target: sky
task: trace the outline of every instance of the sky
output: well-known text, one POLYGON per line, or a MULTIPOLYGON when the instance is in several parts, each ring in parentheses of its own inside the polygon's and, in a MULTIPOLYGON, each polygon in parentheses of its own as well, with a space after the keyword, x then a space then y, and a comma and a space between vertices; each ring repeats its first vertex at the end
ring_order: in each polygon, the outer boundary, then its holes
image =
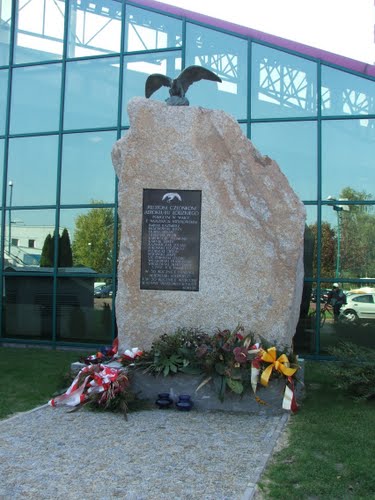
POLYGON ((374 36, 375 14, 374 0, 222 0, 218 1, 206 0, 162 0, 162 3, 173 5, 187 10, 196 12, 278 36, 371 64, 375 64, 375 49, 374 36))

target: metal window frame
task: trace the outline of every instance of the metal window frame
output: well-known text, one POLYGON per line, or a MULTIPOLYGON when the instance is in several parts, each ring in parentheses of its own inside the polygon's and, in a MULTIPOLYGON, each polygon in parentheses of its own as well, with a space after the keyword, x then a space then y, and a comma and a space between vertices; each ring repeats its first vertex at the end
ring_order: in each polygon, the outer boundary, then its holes
MULTIPOLYGON (((64 36, 62 58, 24 63, 14 64, 14 55, 16 28, 17 0, 12 0, 12 17, 9 50, 9 64, 0 66, 0 69, 8 69, 8 78, 5 123, 5 134, 0 136, 4 141, 4 161, 1 222, 4 228, 9 209, 7 202, 9 140, 14 138, 58 135, 58 159, 56 189, 56 205, 20 206, 12 206, 11 210, 36 210, 55 209, 55 244, 58 237, 58 230, 60 223, 60 210, 69 208, 77 209, 94 207, 90 204, 81 204, 73 205, 61 204, 62 149, 64 135, 78 133, 115 131, 118 140, 129 127, 122 125, 123 110, 124 57, 132 55, 147 55, 155 53, 165 54, 171 52, 180 51, 182 59, 182 67, 185 67, 187 39, 187 23, 247 41, 247 101, 246 118, 237 121, 247 126, 247 136, 251 138, 252 123, 294 122, 311 121, 317 122, 317 191, 315 200, 304 200, 305 206, 314 206, 317 210, 317 276, 305 278, 306 283, 316 283, 319 294, 323 280, 325 284, 328 280, 321 277, 321 240, 322 208, 331 205, 329 201, 322 199, 321 183, 322 179, 322 125, 324 121, 338 120, 375 119, 375 114, 337 115, 322 115, 321 105, 322 69, 328 67, 374 82, 375 77, 283 46, 245 34, 232 31, 190 18, 186 15, 179 15, 156 8, 144 1, 115 0, 121 3, 121 41, 120 52, 116 52, 82 57, 68 57, 68 40, 70 9, 71 0, 65 0, 64 36), (312 62, 316 64, 317 107, 315 115, 292 117, 262 118, 252 118, 252 101, 251 97, 252 75, 252 54, 254 44, 277 50, 312 62), (119 56, 120 63, 119 76, 119 93, 116 126, 112 127, 64 130, 64 115, 66 68, 67 62, 101 59, 119 56), (11 96, 14 68, 56 64, 62 64, 60 99, 59 130, 39 133, 10 134, 11 96), (181 21, 182 46, 140 51, 125 51, 126 23, 126 10, 128 6, 159 14, 181 21)), ((44 344, 53 346, 70 346, 78 348, 99 347, 94 343, 59 342, 56 336, 57 290, 58 280, 61 276, 58 270, 58 256, 55 252, 53 273, 49 275, 53 280, 52 315, 52 337, 50 341, 1 337, 0 331, 0 343, 44 344)), ((117 264, 118 230, 114 233, 112 273, 108 274, 99 274, 98 277, 109 278, 115 285, 117 277, 117 264)), ((3 231, 1 243, 0 270, 0 292, 3 297, 4 276, 21 275, 17 272, 4 272, 4 256, 5 236, 3 231)), ((114 208, 115 228, 119 223, 117 202, 118 182, 116 178, 114 202, 94 206, 100 208, 114 208)), ((317 333, 315 341, 315 352, 306 357, 325 359, 320 353, 320 327, 317 323, 317 333)), ((349 205, 375 205, 375 199, 358 202, 344 202, 349 205)), ((111 339, 115 337, 115 308, 112 306, 112 322, 111 339)), ((4 308, 0 308, 0 328, 3 323, 4 308)), ((361 279, 345 279, 345 282, 361 283, 361 279)), ((33 273, 32 276, 45 276, 45 273, 33 273)), ((319 313, 320 305, 318 300, 317 307, 319 313)), ((84 274, 73 276, 85 277, 84 274)), ((28 275, 27 270, 21 274, 28 275)))

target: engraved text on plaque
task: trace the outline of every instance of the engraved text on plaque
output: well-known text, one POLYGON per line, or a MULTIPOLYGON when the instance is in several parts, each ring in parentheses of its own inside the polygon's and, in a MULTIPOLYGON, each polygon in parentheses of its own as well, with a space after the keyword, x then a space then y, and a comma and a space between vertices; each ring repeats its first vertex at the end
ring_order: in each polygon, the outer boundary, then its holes
POLYGON ((201 191, 185 190, 143 189, 143 198, 142 243, 141 258, 141 289, 166 290, 199 291, 200 230, 201 212, 201 191))

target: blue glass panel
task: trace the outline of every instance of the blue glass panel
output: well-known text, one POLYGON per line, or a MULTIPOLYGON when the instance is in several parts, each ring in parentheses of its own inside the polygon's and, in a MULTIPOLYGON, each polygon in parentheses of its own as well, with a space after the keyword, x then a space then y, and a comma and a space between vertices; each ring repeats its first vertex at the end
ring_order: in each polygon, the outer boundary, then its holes
POLYGON ((63 50, 64 24, 65 2, 62 0, 18 0, 17 5, 15 38, 14 51, 14 63, 20 63, 61 59, 63 50))
POLYGON ((114 226, 114 209, 105 207, 103 208, 94 208, 88 209, 63 209, 60 213, 60 227, 68 230, 72 244, 73 256, 73 265, 80 268, 80 272, 87 273, 95 273, 112 274, 113 258, 114 226))
POLYGON ((251 102, 252 118, 294 117, 305 116, 315 116, 317 112, 317 63, 273 49, 253 43, 252 48, 252 65, 251 102))
MULTIPOLYGON (((49 273, 53 272, 52 265, 45 267, 40 267, 42 251, 46 238, 54 234, 55 224, 55 210, 21 210, 8 208, 6 215, 5 240, 4 256, 6 261, 4 265, 5 268, 10 265, 18 271, 32 271, 34 270, 49 273)), ((14 186, 16 192, 16 186, 14 186)))
POLYGON ((188 23, 186 31, 186 61, 185 66, 196 65, 202 66, 214 72, 222 79, 222 83, 203 80, 193 84, 189 89, 187 96, 191 105, 224 110, 229 113, 237 119, 247 119, 247 86, 248 60, 247 53, 248 45, 246 40, 188 23))
POLYGON ((1 70, 0 73, 0 135, 4 135, 5 133, 6 116, 7 102, 8 75, 8 70, 1 70))
POLYGON ((12 138, 9 142, 8 181, 13 182, 12 191, 12 201, 14 206, 23 206, 52 205, 56 204, 56 188, 57 170, 58 140, 58 136, 42 136, 40 137, 12 138))
POLYGON ((67 63, 64 123, 64 129, 70 129, 91 128, 112 126, 116 126, 117 122, 118 93, 119 81, 119 58, 109 58, 92 60, 78 61, 67 63))
POLYGON ((110 153, 116 140, 116 132, 97 132, 93 133, 71 134, 64 136, 63 145, 63 155, 61 189, 61 204, 75 204, 90 203, 94 200, 109 203, 114 203, 115 199, 115 175, 111 160, 110 153))
POLYGON ((13 71, 11 114, 10 128, 12 133, 42 132, 58 130, 59 126, 60 100, 61 78, 61 64, 46 65, 16 68, 13 71))
POLYGON ((293 346, 295 354, 311 354, 316 352, 316 345, 317 327, 315 318, 312 314, 316 307, 315 299, 311 299, 316 296, 317 285, 316 282, 304 282, 300 311, 300 315, 295 334, 293 338, 293 346))
MULTIPOLYGON (((129 100, 136 96, 145 96, 145 83, 148 76, 154 73, 158 73, 170 76, 172 78, 176 77, 181 72, 181 55, 180 51, 176 51, 163 54, 159 53, 128 56, 124 57, 123 101, 122 124, 129 125, 129 119, 126 111, 129 100)), ((149 98, 163 101, 169 97, 168 87, 163 86, 149 98)))
POLYGON ((4 331, 3 336, 8 338, 43 340, 52 340, 52 312, 53 282, 52 277, 40 276, 6 276, 5 280, 4 315, 4 331))
MULTIPOLYGON (((97 280, 96 273, 91 273, 84 277, 77 277, 71 276, 58 279, 57 294, 57 340, 67 342, 92 342, 100 344, 111 343, 112 319, 112 296, 100 297, 96 297, 94 290, 94 284, 97 280)), ((112 285, 108 284, 108 288, 112 285)))
POLYGON ((375 114, 375 81, 370 80, 328 67, 322 65, 322 76, 321 103, 322 115, 346 115, 375 114))
MULTIPOLYGON (((300 309, 300 316, 295 335, 293 340, 294 348, 297 353, 311 353, 315 351, 316 333, 316 325, 310 315, 316 306, 315 300, 316 292, 316 283, 312 282, 305 282, 302 295, 300 309)), ((317 275, 317 206, 305 206, 306 210, 306 222, 304 238, 304 274, 305 278, 312 278, 317 275)))
POLYGON ((285 175, 286 175, 292 187, 302 200, 317 200, 317 134, 315 122, 280 122, 278 123, 254 123, 251 128, 253 144, 258 148, 262 155, 267 155, 276 161, 285 175))
MULTIPOLYGON (((375 237, 375 205, 369 205, 363 206, 346 204, 344 199, 335 201, 332 201, 332 205, 322 207, 322 224, 329 226, 329 232, 326 237, 322 238, 323 256, 329 260, 328 272, 322 274, 328 278, 338 279, 349 278, 375 278, 375 249, 374 245, 375 237)), ((347 194, 346 199, 354 201, 353 197, 347 194)), ((357 199, 363 198, 360 195, 357 199)))
POLYGON ((5 141, 2 139, 0 139, 0 193, 2 193, 3 179, 4 160, 4 153, 5 141))
POLYGON ((134 7, 130 5, 126 7, 126 24, 125 31, 126 35, 125 44, 125 51, 141 51, 181 46, 182 21, 176 19, 139 8, 134 7))
POLYGON ((0 10, 0 66, 7 65, 9 64, 9 52, 11 29, 12 20, 11 17, 11 8, 12 4, 10 0, 7 2, 2 2, 0 10))
POLYGON ((121 2, 113 0, 96 0, 90 1, 72 0, 70 6, 68 44, 68 57, 82 57, 120 52, 121 36, 121 2))
POLYGON ((306 213, 306 221, 304 243, 304 272, 305 278, 312 278, 317 276, 317 207, 315 206, 305 205, 306 213))
POLYGON ((322 270, 322 276, 330 279, 331 283, 326 283, 330 288, 333 280, 338 282, 347 296, 347 304, 341 306, 339 320, 335 325, 332 313, 327 313, 325 323, 321 333, 323 352, 334 344, 344 341, 350 342, 363 346, 375 348, 375 279, 375 245, 375 206, 347 205, 341 202, 322 208, 322 262, 324 266, 322 270), (344 282, 348 279, 357 279, 362 278, 363 282, 344 282))
POLYGON ((243 133, 247 138, 247 129, 248 127, 246 123, 241 123, 240 126, 243 133))
POLYGON ((335 120, 323 121, 322 126, 322 198, 326 199, 329 195, 340 199, 342 190, 348 186, 355 190, 360 191, 364 190, 371 194, 371 198, 375 198, 375 167, 374 163, 375 153, 375 120, 370 120, 365 119, 341 120, 335 120))

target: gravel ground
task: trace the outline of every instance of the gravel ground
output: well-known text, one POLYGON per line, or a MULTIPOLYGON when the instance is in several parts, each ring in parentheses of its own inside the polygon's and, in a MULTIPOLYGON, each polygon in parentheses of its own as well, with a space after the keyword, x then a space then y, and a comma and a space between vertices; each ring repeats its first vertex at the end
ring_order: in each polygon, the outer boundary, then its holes
POLYGON ((17 499, 89 499, 102 500, 116 498, 127 500, 162 500, 197 499, 201 500, 250 499, 254 497, 256 484, 288 419, 288 415, 271 415, 219 412, 181 412, 174 410, 152 410, 129 413, 127 422, 120 414, 86 411, 70 413, 63 407, 55 408, 44 406, 32 411, 20 414, 0 422, 0 500, 17 499))

